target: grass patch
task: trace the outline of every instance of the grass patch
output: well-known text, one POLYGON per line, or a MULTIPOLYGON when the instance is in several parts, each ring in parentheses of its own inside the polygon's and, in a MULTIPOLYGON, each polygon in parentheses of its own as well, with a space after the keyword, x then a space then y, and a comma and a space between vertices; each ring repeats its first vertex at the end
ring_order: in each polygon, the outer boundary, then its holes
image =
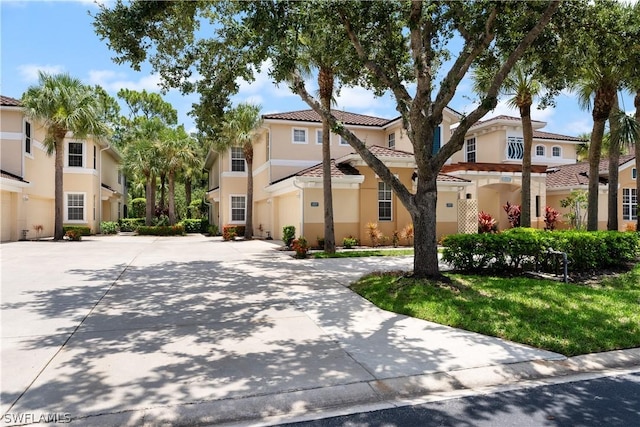
POLYGON ((327 254, 323 252, 315 253, 313 255, 314 258, 340 258, 363 257, 388 256, 402 256, 413 255, 414 252, 413 249, 382 249, 378 250, 356 250, 340 251, 333 254, 327 254))
POLYGON ((640 263, 629 272, 613 277, 605 278, 597 285, 566 284, 559 282, 521 277, 508 278, 452 274, 447 275, 451 280, 451 284, 425 282, 403 276, 401 272, 393 273, 373 273, 362 278, 350 286, 353 290, 383 309, 487 335, 498 337, 571 356, 582 354, 628 348, 640 347, 640 263))

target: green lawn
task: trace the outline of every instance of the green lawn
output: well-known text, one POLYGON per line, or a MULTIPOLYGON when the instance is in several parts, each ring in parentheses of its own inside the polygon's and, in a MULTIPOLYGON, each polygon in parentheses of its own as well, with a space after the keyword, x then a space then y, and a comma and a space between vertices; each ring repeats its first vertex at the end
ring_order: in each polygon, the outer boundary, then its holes
POLYGON ((599 285, 566 284, 559 282, 520 277, 510 278, 449 274, 451 285, 429 283, 405 277, 398 273, 379 273, 366 276, 352 284, 352 289, 383 309, 443 324, 498 337, 571 356, 581 354, 627 348, 640 347, 640 263, 633 270, 620 276, 603 279, 599 285))

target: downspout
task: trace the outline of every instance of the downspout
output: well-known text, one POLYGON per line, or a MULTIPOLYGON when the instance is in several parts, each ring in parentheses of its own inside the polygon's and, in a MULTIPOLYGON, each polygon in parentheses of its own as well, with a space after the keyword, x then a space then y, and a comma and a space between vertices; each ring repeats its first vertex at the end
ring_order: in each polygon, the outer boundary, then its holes
POLYGON ((107 150, 111 148, 110 142, 107 142, 107 146, 99 151, 100 165, 99 173, 98 192, 97 197, 98 195, 99 213, 99 218, 97 227, 100 235, 102 232, 101 228, 102 218, 102 202, 101 198, 102 178, 102 168, 103 164, 102 153, 107 150))
MULTIPOLYGON (((203 202, 208 208, 208 216, 207 220, 211 222, 212 218, 212 211, 213 205, 209 202, 208 201, 207 195, 208 189, 204 197, 203 202)), ((209 188, 210 182, 210 173, 208 170, 204 169, 202 171, 207 174, 207 188, 209 188)))
POLYGON ((293 181, 293 186, 299 189, 300 191, 300 198, 301 216, 301 220, 299 236, 304 236, 304 206, 305 208, 304 201, 304 191, 303 187, 299 187, 296 182, 295 177, 293 181))

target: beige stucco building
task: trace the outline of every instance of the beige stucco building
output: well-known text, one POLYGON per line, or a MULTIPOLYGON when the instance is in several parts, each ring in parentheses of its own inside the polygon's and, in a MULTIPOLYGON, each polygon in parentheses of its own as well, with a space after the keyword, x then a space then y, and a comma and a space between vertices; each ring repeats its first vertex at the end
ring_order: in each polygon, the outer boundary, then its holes
MULTIPOLYGON (((19 100, 2 96, 0 102, 1 194, 1 241, 15 241, 25 237, 36 238, 35 226, 42 225, 41 237, 51 237, 54 230, 54 157, 49 155, 43 143, 46 130, 40 124, 28 120, 23 114, 19 100)), ((64 224, 87 226, 95 233, 99 231, 100 221, 114 221, 122 216, 126 195, 124 179, 119 169, 121 156, 105 142, 95 140, 91 138, 79 139, 68 133, 64 143, 64 224)))
MULTIPOLYGON (((264 123, 257 133, 254 145, 254 236, 281 238, 282 226, 295 225, 297 235, 304 235, 312 243, 323 234, 323 209, 321 151, 322 128, 319 116, 311 110, 263 115, 264 123)), ((517 117, 499 116, 475 124, 468 130, 463 148, 449 159, 438 179, 437 232, 439 238, 446 234, 477 231, 477 213, 483 211, 495 217, 501 230, 510 226, 503 208, 506 203, 521 204, 523 141, 521 121, 517 117)), ((386 184, 379 179, 346 142, 337 135, 331 135, 333 203, 336 241, 340 243, 343 237, 352 236, 367 244, 366 223, 375 222, 386 237, 412 223, 409 214, 386 184)), ((559 203, 575 186, 565 183, 555 171, 580 166, 576 161, 576 146, 583 141, 575 137, 544 132, 545 122, 534 121, 531 190, 532 227, 544 228, 544 208, 549 205, 564 213, 559 203)), ((209 152, 205 167, 209 174, 208 200, 212 205, 210 221, 220 226, 244 224, 246 216, 246 192, 247 172, 241 149, 233 148, 225 153, 209 152)), ((409 189, 415 188, 414 178, 415 164, 410 143, 399 118, 391 120, 339 111, 334 115, 370 148, 409 189)), ((636 205, 634 170, 629 165, 636 163, 627 159, 621 166, 620 183, 622 191, 620 203, 621 229, 629 222, 636 205)), ((461 117, 454 110, 446 109, 442 124, 434 135, 441 145, 445 143, 461 117)), ((606 229, 606 186, 601 204, 601 228, 606 229)), ((606 171, 601 172, 606 180, 606 171)))

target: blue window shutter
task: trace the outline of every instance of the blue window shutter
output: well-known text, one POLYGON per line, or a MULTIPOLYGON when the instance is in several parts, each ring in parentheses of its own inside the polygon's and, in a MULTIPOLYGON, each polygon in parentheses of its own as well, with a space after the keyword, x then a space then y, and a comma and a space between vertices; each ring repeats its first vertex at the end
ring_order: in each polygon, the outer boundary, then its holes
POLYGON ((435 155, 439 150, 441 146, 441 131, 439 126, 435 128, 434 134, 433 147, 432 154, 435 155))

